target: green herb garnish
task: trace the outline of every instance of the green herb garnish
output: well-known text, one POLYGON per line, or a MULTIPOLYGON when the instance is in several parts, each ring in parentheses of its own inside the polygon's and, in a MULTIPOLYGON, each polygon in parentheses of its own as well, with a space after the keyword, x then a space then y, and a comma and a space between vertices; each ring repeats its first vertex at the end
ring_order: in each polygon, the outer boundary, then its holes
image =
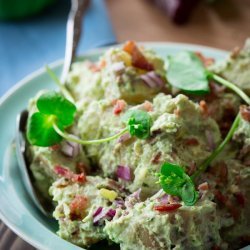
POLYGON ((206 70, 203 65, 200 59, 192 52, 182 52, 174 56, 169 57, 169 63, 167 73, 167 78, 170 84, 175 87, 187 92, 191 93, 200 94, 205 94, 209 92, 209 85, 207 77, 206 70))
POLYGON ((27 137, 30 143, 34 145, 41 146, 45 147, 54 145, 59 143, 63 138, 70 141, 85 145, 90 144, 97 144, 110 141, 115 139, 128 132, 133 136, 141 139, 145 139, 150 136, 151 116, 146 112, 139 110, 134 110, 126 113, 126 126, 123 130, 116 134, 107 138, 100 139, 94 140, 84 140, 78 139, 72 136, 65 132, 65 129, 73 124, 74 120, 74 116, 76 111, 76 106, 64 97, 58 93, 51 91, 53 92, 48 92, 42 95, 38 98, 37 103, 38 112, 34 113, 28 120, 27 133, 27 137))
POLYGON ((152 124, 152 120, 150 115, 146 112, 141 110, 129 110, 125 115, 123 119, 124 120, 127 122, 129 128, 129 132, 132 136, 136 136, 137 138, 144 139, 148 138, 150 135, 150 129, 152 124))
POLYGON ((66 98, 70 101, 74 103, 74 99, 73 97, 64 84, 62 84, 60 80, 52 69, 47 65, 45 67, 48 74, 51 78, 58 86, 60 90, 66 98))
POLYGON ((37 107, 39 112, 34 113, 28 120, 27 131, 27 137, 30 143, 34 145, 47 147, 58 143, 63 139, 54 129, 54 124, 63 131, 64 129, 72 124, 74 120, 74 115, 76 111, 76 106, 58 93, 51 91, 40 96, 37 102, 37 107))
POLYGON ((161 171, 159 175, 159 182, 165 192, 168 194, 180 197, 182 199, 185 204, 189 206, 194 205, 198 198, 198 193, 195 189, 194 183, 193 182, 191 178, 186 174, 181 166, 167 162, 161 166, 161 171))
POLYGON ((227 87, 236 93, 246 102, 250 104, 249 97, 239 88, 234 84, 206 69, 198 56, 193 52, 187 51, 178 53, 177 55, 170 57, 168 63, 169 63, 167 71, 167 78, 170 84, 175 87, 180 89, 188 93, 191 93, 199 95, 208 93, 210 91, 209 86, 209 80, 213 80, 227 87))

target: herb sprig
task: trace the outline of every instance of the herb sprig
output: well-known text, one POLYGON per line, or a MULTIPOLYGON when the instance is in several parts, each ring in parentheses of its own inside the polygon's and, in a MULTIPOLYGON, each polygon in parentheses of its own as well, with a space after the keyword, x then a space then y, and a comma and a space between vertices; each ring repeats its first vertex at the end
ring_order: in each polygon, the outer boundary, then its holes
POLYGON ((163 189, 166 193, 172 195, 177 196, 181 198, 185 204, 189 206, 194 205, 198 198, 198 193, 195 189, 195 188, 194 184, 192 180, 185 172, 181 166, 167 162, 161 166, 161 172, 158 174, 159 178, 159 182, 163 189))
MULTIPOLYGON (((197 94, 204 94, 209 92, 209 80, 212 79, 232 90, 237 94, 250 106, 250 98, 238 87, 234 84, 211 72, 206 70, 199 58, 192 52, 180 52, 177 56, 169 58, 168 79, 170 84, 186 92, 197 94)), ((159 178, 159 182, 163 189, 166 193, 180 197, 186 205, 194 205, 198 198, 197 192, 195 189, 194 181, 201 173, 205 172, 211 163, 223 150, 228 143, 232 138, 240 122, 240 113, 238 113, 226 137, 212 153, 198 168, 192 176, 188 176, 184 171, 182 167, 178 165, 169 163, 167 162, 162 165, 160 174, 158 174, 159 178)))
POLYGON ((45 147, 51 146, 59 143, 63 139, 85 145, 104 143, 115 139, 128 132, 133 136, 144 140, 150 136, 150 130, 152 122, 151 116, 147 112, 140 110, 133 110, 127 113, 124 119, 126 127, 116 134, 107 138, 92 140, 84 140, 78 139, 68 134, 65 129, 72 125, 74 121, 74 117, 76 110, 76 106, 60 94, 56 92, 52 91, 40 96, 37 101, 37 106, 38 112, 31 115, 28 120, 27 133, 27 137, 29 142, 34 145, 45 147))
POLYGON ((209 85, 209 80, 213 80, 225 86, 233 91, 237 94, 247 103, 249 103, 249 97, 239 88, 235 84, 206 69, 198 56, 193 52, 189 51, 185 51, 177 54, 177 55, 169 57, 168 63, 167 74, 167 78, 170 84, 171 85, 188 93, 196 94, 197 95, 206 94, 210 92, 209 85))

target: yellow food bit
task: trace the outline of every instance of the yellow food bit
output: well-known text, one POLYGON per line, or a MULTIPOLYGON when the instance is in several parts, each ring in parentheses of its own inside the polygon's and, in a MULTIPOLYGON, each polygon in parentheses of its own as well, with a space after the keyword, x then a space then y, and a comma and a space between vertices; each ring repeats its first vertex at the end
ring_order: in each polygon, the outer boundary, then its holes
POLYGON ((99 191, 102 196, 112 202, 113 201, 115 200, 118 195, 115 191, 106 189, 105 188, 101 188, 99 191))
POLYGON ((132 59, 131 55, 124 51, 120 51, 116 53, 114 57, 115 57, 115 61, 123 61, 125 65, 126 67, 127 65, 127 67, 132 65, 132 59))

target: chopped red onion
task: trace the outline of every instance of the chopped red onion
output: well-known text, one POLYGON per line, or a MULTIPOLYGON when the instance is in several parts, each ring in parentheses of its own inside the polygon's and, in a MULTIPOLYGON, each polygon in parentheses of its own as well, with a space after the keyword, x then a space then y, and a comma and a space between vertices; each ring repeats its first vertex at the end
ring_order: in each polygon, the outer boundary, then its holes
MULTIPOLYGON (((78 156, 78 155, 80 152, 80 145, 77 143, 64 140, 61 144, 61 149, 62 153, 69 157, 74 157, 78 156)), ((73 136, 76 138, 78 137, 73 136)))
POLYGON ((130 139, 131 137, 132 136, 128 133, 124 134, 118 139, 119 144, 120 143, 122 143, 130 139))
POLYGON ((95 212, 94 211, 93 217, 95 217, 100 214, 103 209, 102 207, 98 207, 95 212))
POLYGON ((164 82, 162 78, 157 74, 156 75, 155 71, 151 71, 147 73, 140 76, 140 77, 150 88, 163 87, 165 83, 164 82))
POLYGON ((95 212, 93 216, 93 223, 95 226, 99 225, 103 223, 105 219, 110 220, 108 221, 112 220, 116 213, 116 210, 109 208, 105 208, 99 207, 95 212))
POLYGON ((127 166, 118 166, 116 173, 117 177, 126 181, 130 181, 131 179, 131 171, 129 167, 127 166))
POLYGON ((116 213, 116 210, 112 209, 109 209, 107 213, 106 212, 106 216, 108 220, 112 220, 116 213))
POLYGON ((164 194, 160 199, 160 203, 163 204, 168 204, 169 202, 169 195, 168 194, 164 194))
POLYGON ((120 208, 124 207, 125 203, 124 204, 124 200, 120 199, 116 199, 114 202, 114 204, 116 207, 120 207, 120 208))
POLYGON ((214 151, 216 147, 213 136, 214 135, 210 132, 212 131, 206 130, 205 133, 207 140, 209 148, 211 151, 214 151))
POLYGON ((124 62, 120 61, 122 62, 117 62, 111 65, 111 70, 112 70, 117 73, 119 73, 123 72, 123 71, 125 68, 124 62))
POLYGON ((140 200, 141 188, 139 188, 139 189, 130 195, 130 196, 136 198, 134 199, 140 200))
POLYGON ((135 204, 141 201, 140 198, 141 188, 137 190, 137 191, 126 197, 125 202, 125 206, 128 208, 133 208, 135 204))

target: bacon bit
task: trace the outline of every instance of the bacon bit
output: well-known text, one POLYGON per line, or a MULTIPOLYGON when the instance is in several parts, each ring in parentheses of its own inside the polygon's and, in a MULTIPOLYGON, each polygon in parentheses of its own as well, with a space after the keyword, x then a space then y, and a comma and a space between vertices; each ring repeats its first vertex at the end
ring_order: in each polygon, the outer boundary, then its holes
POLYGON ((240 107, 240 113, 242 117, 245 121, 250 122, 250 107, 248 107, 244 105, 243 105, 241 106, 240 107))
POLYGON ((189 138, 185 139, 185 144, 191 146, 195 146, 199 145, 199 141, 195 138, 189 138))
POLYGON ((239 55, 241 51, 241 48, 239 47, 235 47, 230 55, 230 56, 232 59, 236 59, 239 55))
POLYGON ((176 210, 182 206, 181 204, 174 203, 172 204, 160 205, 156 205, 154 206, 154 210, 161 212, 171 212, 176 210))
POLYGON ((144 109, 148 112, 154 111, 153 110, 153 106, 151 102, 147 101, 146 100, 143 104, 144 109))
POLYGON ((128 53, 132 56, 132 64, 133 66, 147 71, 151 71, 154 70, 154 66, 150 63, 147 60, 139 49, 133 41, 129 41, 124 45, 123 50, 128 53))
POLYGON ((188 175, 192 175, 196 170, 197 167, 195 162, 191 162, 191 163, 188 170, 188 175))
POLYGON ((105 60, 101 60, 99 64, 99 68, 101 69, 105 68, 107 64, 105 60))
POLYGON ((221 163, 220 161, 219 176, 220 180, 222 183, 226 183, 227 182, 228 174, 228 169, 226 163, 222 161, 221 163))
POLYGON ((113 112, 115 115, 119 115, 126 107, 127 104, 126 103, 124 100, 116 100, 114 107, 113 112))
POLYGON ((160 160, 162 153, 160 152, 158 152, 153 158, 151 161, 151 163, 156 164, 157 164, 161 161, 160 160))
POLYGON ((214 58, 210 58, 206 57, 201 53, 199 52, 195 52, 195 53, 199 58, 201 60, 205 67, 212 65, 215 61, 214 58))
POLYGON ((88 205, 88 200, 85 196, 77 195, 72 201, 70 204, 70 214, 71 220, 78 220, 83 218, 85 214, 85 211, 88 205))
POLYGON ((93 63, 89 66, 89 68, 93 73, 98 72, 101 70, 101 67, 93 63))
POLYGON ((87 168, 84 163, 80 162, 77 162, 76 165, 76 169, 77 173, 85 173, 86 172, 86 168, 87 168))
POLYGON ((84 173, 78 174, 73 173, 72 171, 68 169, 58 165, 54 167, 54 172, 60 176, 64 177, 72 181, 73 182, 84 183, 86 181, 86 177, 84 173))
POLYGON ((205 182, 203 183, 198 186, 198 190, 203 191, 207 191, 209 188, 209 186, 207 182, 205 182))
POLYGON ((180 110, 178 108, 174 110, 174 114, 178 117, 180 116, 180 110))
POLYGON ((224 195, 220 192, 222 191, 216 190, 214 192, 215 197, 220 203, 225 204, 227 202, 228 198, 224 195))
POLYGON ((245 198, 243 194, 239 192, 237 193, 234 194, 234 195, 237 201, 241 206, 242 207, 246 206, 245 205, 245 198))
POLYGON ((203 100, 201 100, 199 104, 200 108, 202 113, 207 116, 208 115, 209 115, 207 103, 203 100))
POLYGON ((56 151, 60 149, 60 144, 57 144, 49 147, 52 151, 56 151))

